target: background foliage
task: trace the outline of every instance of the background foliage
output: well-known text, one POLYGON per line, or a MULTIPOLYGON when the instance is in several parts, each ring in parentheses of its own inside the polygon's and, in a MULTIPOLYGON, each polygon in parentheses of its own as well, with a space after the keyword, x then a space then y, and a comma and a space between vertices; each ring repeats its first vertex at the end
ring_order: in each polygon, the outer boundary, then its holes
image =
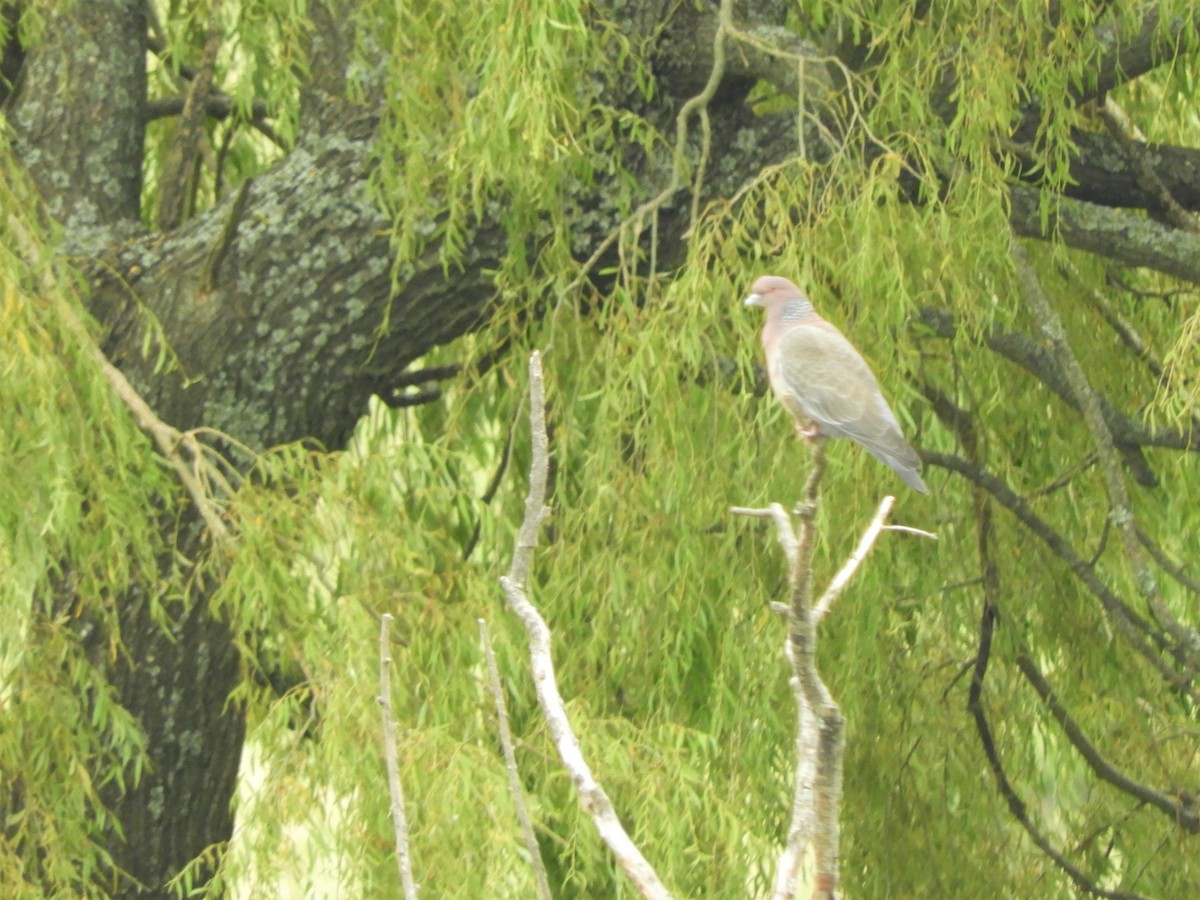
MULTIPOLYGON (((267 447, 215 444, 238 459, 238 490, 219 501, 235 539, 188 557, 173 552, 188 526, 184 492, 62 318, 89 298, 69 228, 44 223, 19 142, 3 144, 3 355, 0 359, 0 598, 5 612, 0 773, 11 800, 0 850, 0 879, 15 895, 104 894, 113 886, 103 786, 133 781, 154 761, 140 727, 105 682, 106 664, 138 650, 122 643, 116 608, 134 592, 175 624, 197 614, 229 622, 242 668, 230 701, 248 720, 234 834, 203 853, 177 883, 236 895, 385 896, 397 893, 378 718, 377 615, 396 616, 395 691, 416 874, 427 896, 530 896, 533 886, 506 787, 476 622, 489 621, 509 696, 521 770, 552 881, 561 897, 627 896, 630 891, 576 803, 533 700, 522 630, 505 611, 496 579, 508 566, 529 470, 525 361, 531 348, 545 348, 553 461, 552 515, 530 590, 552 627, 561 688, 589 759, 635 839, 678 896, 764 895, 785 825, 793 730, 780 623, 766 605, 782 593, 785 569, 770 530, 726 510, 798 498, 808 462, 782 411, 762 393, 756 319, 739 304, 757 273, 792 276, 868 356, 914 445, 978 465, 1008 486, 1082 561, 1075 567, 990 492, 949 468, 926 467, 931 496, 903 493, 895 519, 939 533, 936 545, 892 532, 881 541, 823 631, 821 669, 849 718, 842 848, 847 897, 1072 896, 1071 879, 1033 844, 998 792, 966 700, 985 607, 999 617, 982 699, 998 755, 1035 828, 1100 890, 1184 898, 1200 890, 1193 835, 1167 815, 1098 780, 1016 665, 1031 659, 1091 742, 1119 769, 1168 796, 1190 797, 1199 783, 1195 660, 1158 649, 1184 683, 1173 687, 1124 637, 1080 575, 1083 570, 1146 617, 1087 422, 1030 368, 1001 357, 990 341, 1007 333, 1047 345, 1023 296, 1011 254, 1013 184, 1034 182, 1047 240, 1027 242, 1034 268, 1092 385, 1125 416, 1185 442, 1140 449, 1157 484, 1128 482, 1138 528, 1188 575, 1198 554, 1195 455, 1197 286, 1066 245, 1053 229, 1076 179, 1080 135, 1105 133, 1091 91, 1109 34, 1136 33, 1149 7, 1077 3, 796 3, 779 18, 813 56, 773 58, 774 78, 746 76, 737 56, 762 51, 760 31, 726 34, 726 90, 744 89, 759 118, 786 124, 787 152, 718 192, 751 136, 694 115, 681 146, 673 129, 681 98, 664 93, 656 31, 623 6, 539 0, 531 3, 365 3, 335 10, 355 25, 347 97, 378 115, 369 184, 390 226, 390 278, 399 298, 424 279, 489 296, 469 335, 423 354, 421 365, 462 364, 431 403, 400 409, 374 399, 343 446, 298 441, 267 447), (1151 348, 1140 358, 1113 336, 1114 312, 1151 348), (656 210, 645 207, 675 173, 684 189, 656 210), (965 428, 939 417, 938 396, 965 412, 965 428), (606 234, 617 238, 590 271, 582 268, 606 234), (188 598, 198 582, 213 586, 200 609, 188 598)), ((307 151, 301 93, 312 72, 313 3, 158 3, 149 99, 177 93, 215 22, 225 35, 214 71, 233 111, 208 121, 188 216, 213 215, 246 178, 307 151), (256 103, 270 111, 271 134, 250 128, 256 103)), ((1195 147, 1195 31, 1190 3, 1153 5, 1170 59, 1110 93, 1151 142, 1195 147)), ((856 446, 831 447, 818 550, 819 579, 836 571, 882 495, 905 489, 856 446)), ((166 118, 146 129, 142 225, 151 228, 177 128, 166 118)), ((146 382, 182 370, 152 305, 137 317, 146 382)), ((1155 567, 1156 586, 1168 611, 1195 635, 1196 584, 1155 567)), ((403 308, 386 296, 374 300, 382 321, 356 348, 369 371, 403 308)), ((43 21, 71 8, 22 4, 19 26, 31 47, 48 40, 43 21)), ((734 6, 735 25, 773 11, 734 6)), ((93 304, 98 339, 111 327, 93 304)))

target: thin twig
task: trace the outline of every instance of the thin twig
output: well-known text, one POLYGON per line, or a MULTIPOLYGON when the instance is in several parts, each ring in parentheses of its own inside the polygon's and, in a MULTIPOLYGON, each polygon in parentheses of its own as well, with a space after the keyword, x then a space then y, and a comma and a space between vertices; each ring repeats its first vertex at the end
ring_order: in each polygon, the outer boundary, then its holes
POLYGON ((417 900, 418 886, 414 881, 411 866, 409 843, 409 835, 397 748, 397 738, 392 714, 390 674, 390 626, 394 616, 385 613, 381 617, 379 645, 380 671, 380 694, 378 700, 380 705, 390 800, 390 812, 394 827, 395 843, 395 853, 399 874, 406 900, 417 900))
POLYGON ((1138 359, 1142 361, 1156 378, 1162 378, 1164 371, 1164 367, 1162 361, 1129 321, 1120 313, 1100 290, 1092 286, 1081 274, 1077 266, 1068 259, 1060 265, 1079 287, 1083 297, 1098 313, 1115 333, 1121 341, 1138 359))
POLYGON ((827 613, 833 604, 840 596, 873 545, 881 531, 895 501, 894 497, 889 495, 884 497, 874 517, 868 526, 850 557, 835 576, 821 596, 814 609, 815 620, 819 622, 827 613))
POLYGON ((904 533, 937 541, 939 536, 936 533, 906 525, 883 525, 882 531, 890 531, 904 533))
MULTIPOLYGON (((722 0, 718 12, 718 22, 713 41, 713 62, 707 83, 700 93, 690 98, 681 108, 676 117, 676 136, 673 152, 674 159, 668 185, 657 195, 639 206, 631 215, 608 234, 582 266, 565 293, 569 294, 579 287, 630 224, 639 223, 648 215, 655 213, 683 187, 686 173, 686 152, 689 134, 688 119, 699 110, 704 110, 715 94, 724 76, 726 61, 725 37, 732 28, 732 0, 722 0)), ((705 168, 701 165, 692 189, 698 194, 702 187, 701 181, 705 168)), ((701 161, 707 162, 710 148, 706 145, 701 147, 701 161)))
POLYGON ((178 451, 181 446, 189 446, 184 434, 161 420, 118 368, 110 362, 68 303, 64 300, 60 305, 60 312, 66 324, 88 355, 92 358, 116 395, 132 413, 139 428, 152 437, 164 458, 169 462, 188 492, 205 522, 214 541, 219 544, 225 544, 231 535, 221 516, 219 505, 193 472, 193 466, 205 473, 205 481, 220 483, 225 482, 224 476, 202 456, 194 456, 191 467, 178 451))
POLYGON ((526 804, 516 760, 505 697, 486 621, 480 617, 478 621, 489 677, 489 685, 496 709, 498 728, 508 776, 510 792, 534 873, 539 897, 543 900, 553 900, 544 863, 526 804))
POLYGON ((1031 498, 1048 496, 1069 485, 1077 477, 1084 473, 1098 462, 1098 455, 1093 451, 1085 456, 1081 462, 1062 475, 1055 478, 1045 485, 1028 491, 1026 495, 1031 498))
MULTIPOLYGON (((516 406, 506 428, 505 438, 498 463, 480 499, 480 508, 489 506, 502 485, 504 476, 510 463, 517 423, 524 408, 524 396, 516 406)), ((480 514, 473 527, 472 532, 463 550, 462 557, 464 562, 468 560, 478 543, 482 533, 484 515, 480 514)))
POLYGON ((543 617, 526 596, 526 586, 540 525, 548 510, 544 505, 549 467, 544 394, 540 353, 536 351, 530 357, 530 414, 532 437, 532 458, 524 518, 518 536, 509 573, 499 579, 509 607, 521 621, 528 634, 532 674, 540 706, 550 734, 573 784, 582 807, 592 818, 602 838, 613 853, 619 865, 644 897, 665 900, 671 895, 619 821, 608 796, 593 776, 571 727, 557 685, 551 651, 551 633, 543 617))
POLYGON ((59 295, 58 282, 51 265, 43 262, 41 248, 17 216, 10 215, 7 222, 9 230, 31 269, 40 269, 39 285, 44 296, 56 297, 56 308, 64 324, 84 352, 95 364, 117 397, 131 412, 138 427, 153 439, 163 457, 169 462, 191 497, 214 542, 224 545, 231 535, 221 516, 219 504, 204 487, 204 483, 227 483, 219 471, 201 455, 194 456, 192 466, 179 452, 179 447, 188 445, 183 434, 157 417, 149 405, 119 369, 110 362, 68 300, 59 295), (193 475, 193 465, 203 474, 202 480, 193 475))

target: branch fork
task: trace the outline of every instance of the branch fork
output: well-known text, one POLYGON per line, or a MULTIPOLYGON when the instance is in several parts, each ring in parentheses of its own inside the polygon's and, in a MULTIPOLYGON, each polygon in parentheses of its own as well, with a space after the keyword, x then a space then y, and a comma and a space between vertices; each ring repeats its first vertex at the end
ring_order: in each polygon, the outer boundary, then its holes
MULTIPOLYGON (((819 674, 816 664, 817 626, 845 589, 883 530, 896 498, 885 496, 854 551, 814 603, 812 563, 819 506, 819 488, 825 467, 824 441, 812 443, 812 465, 802 499, 792 511, 799 522, 799 534, 781 504, 773 503, 767 508, 732 507, 732 514, 772 519, 776 526, 777 538, 789 565, 789 603, 772 605, 787 618, 785 654, 792 668, 791 685, 797 709, 796 753, 797 758, 791 819, 784 848, 778 860, 771 897, 775 900, 793 898, 801 864, 810 846, 813 853, 813 900, 831 900, 839 896, 840 803, 841 799, 845 717, 819 674)), ((915 533, 936 539, 936 534, 904 528, 915 533)))

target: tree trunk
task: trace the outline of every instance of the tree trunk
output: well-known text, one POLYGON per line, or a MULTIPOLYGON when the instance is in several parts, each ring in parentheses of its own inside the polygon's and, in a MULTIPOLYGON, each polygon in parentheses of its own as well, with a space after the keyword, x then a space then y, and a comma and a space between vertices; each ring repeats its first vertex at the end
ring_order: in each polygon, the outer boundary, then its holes
MULTIPOLYGON (((353 105, 343 81, 354 34, 349 16, 314 3, 313 53, 299 144, 280 161, 217 205, 166 234, 146 232, 141 223, 142 166, 146 97, 146 25, 142 0, 77 4, 51 21, 43 44, 27 52, 10 110, 16 148, 42 192, 48 209, 66 228, 65 252, 87 259, 90 311, 103 328, 102 346, 163 420, 183 431, 205 425, 256 451, 301 438, 341 448, 374 393, 387 397, 415 359, 484 322, 493 292, 489 275, 506 249, 507 235, 486 216, 472 232, 460 269, 447 279, 436 247, 407 266, 394 293, 389 225, 368 189, 379 110, 353 105), (178 365, 163 375, 143 353, 143 308, 155 316, 178 365)), ((229 625, 211 613, 208 602, 221 574, 209 537, 191 513, 161 516, 174 546, 161 565, 194 567, 189 595, 166 603, 168 627, 155 618, 156 585, 141 586, 119 599, 120 650, 107 666, 121 702, 136 716, 147 736, 151 768, 123 791, 109 786, 106 797, 125 830, 110 846, 115 863, 134 879, 121 881, 121 896, 165 896, 164 882, 210 845, 230 838, 232 801, 245 730, 244 714, 228 701, 241 667, 229 625)), ((731 198, 749 177, 795 153, 795 115, 754 115, 744 98, 759 78, 787 86, 797 70, 746 44, 728 58, 725 79, 707 107, 715 139, 702 196, 731 198)), ((688 4, 635 5, 626 21, 631 43, 655 34, 657 93, 651 100, 610 97, 673 135, 677 110, 703 87, 711 68, 715 12, 688 4)), ((1198 236, 1175 231, 1169 249, 1151 236, 1119 246, 1095 235, 1121 226, 1063 208, 1059 224, 1084 247, 1195 279, 1198 236)), ((1113 205, 1113 191, 1137 182, 1122 157, 1098 137, 1090 139, 1073 197, 1113 205)), ((582 258, 620 221, 602 180, 579 195, 579 221, 546 226, 572 229, 582 258)), ((666 269, 683 258, 690 200, 683 190, 659 210, 657 260, 666 269)), ((785 11, 765 2, 756 7, 765 20, 738 23, 778 41, 785 11)), ((644 196, 654 196, 667 181, 666 160, 639 163, 644 196)), ((1016 193, 1012 212, 1020 231, 1040 234, 1030 195, 1016 193)), ((1195 151, 1163 148, 1164 165, 1194 165, 1195 151)), ((96 632, 87 636, 97 655, 117 636, 96 632)), ((686 153, 693 164, 701 157, 696 127, 686 153)), ((819 157, 825 138, 814 129, 806 144, 819 157)), ((231 442, 223 447, 238 465, 247 465, 231 442)), ((827 97, 809 92, 807 102, 819 109, 827 97)), ((792 52, 824 53, 797 43, 792 52)))

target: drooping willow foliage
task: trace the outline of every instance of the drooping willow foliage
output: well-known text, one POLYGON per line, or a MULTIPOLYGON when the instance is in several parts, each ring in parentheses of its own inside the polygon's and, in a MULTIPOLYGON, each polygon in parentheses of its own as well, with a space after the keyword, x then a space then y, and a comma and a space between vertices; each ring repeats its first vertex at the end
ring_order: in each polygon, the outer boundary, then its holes
MULTIPOLYGON (((728 507, 798 500, 809 458, 757 372, 759 319, 740 304, 757 273, 791 276, 868 357, 913 444, 964 465, 927 465, 928 497, 917 496, 853 444, 830 445, 816 558, 819 583, 838 569, 884 494, 900 493, 894 520, 937 533, 938 541, 887 532, 823 627, 819 666, 848 718, 842 829, 847 897, 1072 896, 1071 880, 1014 818, 987 759, 998 759, 1032 828, 1096 887, 1167 899, 1200 891, 1194 835, 1157 807, 1101 781, 1017 665, 1038 670, 1090 745, 1118 770, 1169 799, 1200 790, 1194 660, 1153 651, 1184 683, 1173 685, 1124 635, 1095 585, 1152 621, 1136 568, 1118 537, 1094 435, 1049 376, 1047 339, 1022 293, 1010 248, 1021 239, 1088 380, 1130 427, 1160 436, 1134 452, 1158 483, 1124 467, 1138 529, 1183 579, 1152 563, 1158 599, 1185 628, 1197 629, 1198 465, 1187 443, 1196 412, 1197 285, 1065 246, 1053 233, 1080 134, 1105 131, 1092 92, 1109 35, 1137 32, 1146 9, 1077 3, 797 3, 787 25, 829 58, 778 57, 779 78, 753 87, 758 116, 794 119, 795 147, 724 194, 712 193, 744 136, 691 116, 685 153, 677 155, 674 113, 661 111, 648 31, 628 8, 539 0, 531 3, 366 3, 354 8, 359 62, 346 74, 357 102, 382 103, 372 190, 393 224, 393 280, 401 293, 431 252, 449 283, 479 266, 478 232, 500 228, 507 250, 490 268, 496 296, 476 333, 431 352, 427 364, 463 363, 463 374, 434 402, 405 410, 374 403, 345 448, 262 448, 223 507, 235 537, 198 564, 161 565, 186 494, 59 317, 85 290, 65 264, 30 261, 52 244, 6 145, 3 214, 26 223, 3 241, 0 472, 3 682, 0 774, 46 804, 5 825, 0 883, 34 883, 24 852, 37 847, 40 883, 101 895, 105 822, 87 767, 131 779, 146 759, 135 725, 111 702, 73 630, 79 611, 44 602, 66 580, 95 617, 131 584, 150 579, 166 616, 193 578, 217 582, 208 614, 226 617, 243 649, 244 679, 229 702, 244 704, 250 722, 234 838, 209 854, 234 895, 387 896, 398 893, 378 716, 377 615, 397 617, 393 678, 414 868, 426 896, 532 896, 532 882, 508 792, 476 620, 489 621, 510 701, 520 771, 552 883, 564 898, 633 895, 574 797, 534 701, 522 633, 498 590, 523 510, 529 459, 525 366, 530 349, 544 350, 552 456, 551 513, 529 591, 553 629, 560 687, 591 764, 635 840, 678 896, 765 896, 788 818, 794 729, 781 622, 768 608, 784 591, 784 561, 766 524, 729 516, 728 507), (1013 184, 1035 183, 1046 240, 1018 238, 1010 227, 1013 184), (668 215, 689 218, 694 191, 700 198, 680 251, 655 243, 668 215), (624 222, 609 252, 587 272, 597 226, 624 222), (986 678, 978 673, 983 609, 996 614, 986 678), (1150 348, 1139 358, 1113 332, 1116 315, 1150 348), (991 732, 982 738, 967 701, 973 679, 991 732), (645 207, 675 172, 684 187, 657 210, 645 207)), ((220 4, 234 34, 219 65, 246 121, 254 98, 279 111, 278 144, 227 123, 208 126, 238 179, 295 152, 308 25, 304 3, 220 4)), ((1155 4, 1173 59, 1110 93, 1150 141, 1195 147, 1196 29, 1184 2, 1155 4)), ((212 11, 206 3, 157 5, 178 60, 198 56, 212 11)), ((150 221, 171 127, 148 132, 146 216, 150 221)), ((210 161, 200 167, 197 211, 225 192, 210 161)), ((739 30, 724 37, 729 69, 763 37, 739 30)), ((148 315, 146 349, 173 365, 148 315)), ((167 66, 151 75, 151 94, 171 92, 167 66)))

